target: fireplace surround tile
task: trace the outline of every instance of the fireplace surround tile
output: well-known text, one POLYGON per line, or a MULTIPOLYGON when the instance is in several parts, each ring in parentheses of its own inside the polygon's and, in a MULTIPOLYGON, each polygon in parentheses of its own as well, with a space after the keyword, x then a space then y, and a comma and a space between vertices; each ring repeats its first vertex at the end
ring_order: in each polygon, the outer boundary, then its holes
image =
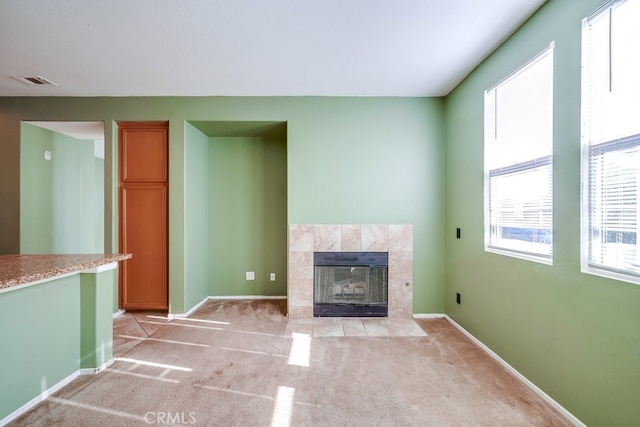
POLYGON ((313 306, 293 306, 289 305, 287 314, 290 319, 313 319, 313 306))
POLYGON ((288 304, 291 306, 302 307, 309 306, 309 301, 313 299, 313 251, 289 251, 288 283, 295 283, 295 287, 289 289, 288 294, 288 304))
POLYGON ((362 227, 359 225, 350 224, 346 224, 341 226, 341 251, 346 252, 358 252, 362 251, 362 227))
POLYGON ((295 224, 290 226, 289 251, 313 251, 314 247, 314 225, 301 225, 295 224))
POLYGON ((376 252, 389 252, 389 275, 388 308, 389 318, 399 318, 412 319, 413 285, 413 226, 404 224, 345 224, 341 225, 323 224, 291 224, 289 228, 288 293, 288 315, 290 319, 313 319, 313 252, 367 251, 376 252))
POLYGON ((341 321, 345 336, 368 336, 364 325, 360 319, 345 318, 341 321))
POLYGON ((395 318, 401 317, 405 318, 412 315, 413 261, 413 252, 389 251, 389 288, 388 292, 389 306, 389 318, 395 318))
POLYGON ((394 225, 389 225, 389 251, 413 251, 413 231, 411 225, 394 225))
POLYGON ((389 249, 389 226, 380 224, 362 224, 362 251, 368 251, 387 252, 389 249))
POLYGON ((332 252, 341 251, 341 225, 314 225, 314 236, 313 251, 332 252))
POLYGON ((290 279, 295 281, 304 280, 313 280, 313 251, 289 251, 289 271, 288 275, 290 279))
POLYGON ((313 282, 313 278, 309 279, 298 279, 299 289, 295 292, 290 293, 288 297, 288 304, 300 307, 313 306, 313 302, 309 306, 309 301, 313 301, 313 288, 314 284, 313 282))

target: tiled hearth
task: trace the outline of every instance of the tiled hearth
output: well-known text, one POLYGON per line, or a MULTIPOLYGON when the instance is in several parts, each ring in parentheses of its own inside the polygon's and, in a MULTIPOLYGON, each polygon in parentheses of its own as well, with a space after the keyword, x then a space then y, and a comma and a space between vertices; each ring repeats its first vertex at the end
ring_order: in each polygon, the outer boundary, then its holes
POLYGON ((313 291, 314 269, 313 256, 314 252, 388 252, 388 313, 390 319, 412 319, 413 285, 413 226, 397 224, 291 224, 289 228, 288 281, 288 315, 290 319, 305 319, 313 317, 313 291))

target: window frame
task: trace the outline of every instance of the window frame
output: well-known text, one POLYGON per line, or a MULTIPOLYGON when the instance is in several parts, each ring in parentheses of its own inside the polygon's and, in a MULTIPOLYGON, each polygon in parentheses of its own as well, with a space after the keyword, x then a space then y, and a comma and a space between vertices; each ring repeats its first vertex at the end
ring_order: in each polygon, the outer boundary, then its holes
POLYGON ((490 170, 487 164, 487 148, 492 134, 488 130, 490 126, 495 128, 497 121, 497 106, 494 106, 493 121, 488 119, 487 106, 487 98, 490 93, 516 78, 522 73, 549 56, 551 57, 551 97, 553 101, 554 93, 555 42, 552 41, 536 54, 484 91, 484 152, 483 160, 484 180, 484 250, 488 252, 522 259, 549 265, 553 265, 553 126, 553 102, 550 125, 552 132, 550 141, 551 149, 548 154, 541 157, 532 157, 515 164, 494 168, 490 170), (549 253, 547 254, 509 247, 495 244, 492 239, 491 190, 490 181, 492 177, 534 171, 542 167, 550 167, 549 177, 550 193, 550 232, 549 253))
MULTIPOLYGON (((598 214, 602 218, 607 212, 607 206, 600 204, 599 211, 593 212, 592 187, 593 177, 592 158, 604 159, 605 153, 614 153, 636 148, 640 149, 640 128, 628 134, 614 134, 598 138, 589 132, 592 125, 602 119, 593 120, 595 115, 591 108, 590 93, 593 80, 590 78, 591 46, 596 43, 591 40, 590 35, 591 23, 604 19, 608 19, 609 25, 608 31, 609 61, 609 93, 613 90, 611 55, 612 43, 611 34, 612 12, 628 0, 611 0, 606 3, 582 20, 581 85, 581 195, 580 260, 581 272, 630 283, 640 284, 640 267, 636 270, 596 261, 592 256, 593 245, 592 238, 595 225, 592 226, 592 215, 598 214), (603 15, 609 13, 609 17, 603 15)), ((635 208, 636 216, 640 216, 640 177, 636 180, 635 208)), ((638 248, 638 239, 640 235, 640 217, 636 221, 636 248, 638 248)), ((608 233, 609 231, 599 227, 600 233, 608 233)))

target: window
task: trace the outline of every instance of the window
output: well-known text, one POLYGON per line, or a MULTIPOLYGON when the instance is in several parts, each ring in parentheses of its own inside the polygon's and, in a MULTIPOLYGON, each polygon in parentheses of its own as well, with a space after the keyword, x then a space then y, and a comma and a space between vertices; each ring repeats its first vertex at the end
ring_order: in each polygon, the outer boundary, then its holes
POLYGON ((485 91, 485 243, 485 250, 551 264, 552 250, 552 164, 553 140, 553 42, 535 57, 517 69, 496 85, 485 91))
POLYGON ((635 0, 609 2, 583 21, 582 84, 582 241, 581 259, 582 271, 634 282, 640 284, 640 257, 638 229, 640 211, 638 207, 640 184, 640 52, 640 1, 635 0))

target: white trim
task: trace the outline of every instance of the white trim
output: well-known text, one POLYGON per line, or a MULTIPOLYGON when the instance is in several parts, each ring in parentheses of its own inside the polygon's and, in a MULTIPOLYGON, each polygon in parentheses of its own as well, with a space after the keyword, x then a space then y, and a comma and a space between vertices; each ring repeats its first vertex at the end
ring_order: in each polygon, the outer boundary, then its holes
POLYGON ((237 296, 209 296, 208 299, 213 300, 220 300, 249 299, 287 299, 287 296, 275 296, 255 295, 241 295, 237 296))
POLYGON ((94 375, 99 373, 106 369, 109 366, 114 363, 114 359, 113 358, 96 368, 84 368, 76 371, 56 384, 41 393, 8 415, 4 418, 0 420, 0 426, 4 426, 14 420, 34 407, 70 383, 81 375, 94 375))
POLYGON ((478 346, 516 378, 559 412, 570 422, 575 426, 584 427, 587 426, 532 382, 519 372, 493 351, 469 332, 447 315, 443 316, 455 327, 474 343, 478 346))
POLYGON ((86 269, 80 271, 80 273, 99 273, 116 269, 118 265, 118 262, 110 262, 112 263, 104 264, 100 265, 86 269))
MULTIPOLYGON (((614 280, 633 284, 637 285, 640 284, 640 276, 630 273, 619 272, 604 268, 600 268, 596 266, 589 265, 588 260, 584 263, 588 265, 586 268, 581 270, 581 272, 598 276, 614 280)), ((586 251, 585 254, 589 254, 586 251)))
MULTIPOLYGON (((505 256, 509 256, 515 258, 548 265, 553 265, 553 257, 552 255, 548 257, 546 256, 531 254, 508 249, 504 248, 498 248, 491 246, 485 245, 485 251, 487 252, 505 256)), ((487 243, 487 241, 484 242, 487 243)))
POLYGON ((618 3, 622 3, 626 1, 627 0, 607 0, 606 2, 591 13, 585 18, 583 19, 583 23, 588 23, 599 16, 602 13, 611 8, 616 7, 618 3))
POLYGON ((194 312, 211 297, 207 297, 202 300, 202 301, 198 303, 193 307, 185 313, 177 314, 173 314, 169 313, 167 316, 169 320, 173 320, 175 318, 185 318, 189 316, 194 312))
POLYGON ((510 81, 520 73, 524 71, 543 59, 549 54, 553 54, 555 47, 555 41, 551 41, 550 43, 546 45, 543 49, 519 65, 505 76, 485 90, 485 93, 489 92, 510 81))
POLYGON ((189 316, 199 308, 203 304, 209 300, 234 300, 257 299, 287 299, 287 296, 278 296, 242 295, 237 296, 208 296, 185 313, 168 314, 169 321, 175 318, 185 318, 189 316))
POLYGON ((78 370, 41 393, 8 415, 4 418, 0 420, 0 426, 3 426, 14 420, 34 407, 73 381, 80 375, 80 371, 78 370))
POLYGON ((119 310, 114 313, 113 312, 113 317, 114 319, 124 314, 125 314, 125 310, 121 309, 119 309, 119 310))
POLYGON ((114 363, 115 359, 111 357, 111 359, 100 366, 96 368, 83 368, 79 371, 81 375, 93 375, 97 374, 101 372, 114 363))
POLYGON ((437 313, 425 313, 419 314, 421 313, 417 314, 413 314, 413 318, 416 319, 428 319, 443 318, 447 318, 447 314, 437 313))

